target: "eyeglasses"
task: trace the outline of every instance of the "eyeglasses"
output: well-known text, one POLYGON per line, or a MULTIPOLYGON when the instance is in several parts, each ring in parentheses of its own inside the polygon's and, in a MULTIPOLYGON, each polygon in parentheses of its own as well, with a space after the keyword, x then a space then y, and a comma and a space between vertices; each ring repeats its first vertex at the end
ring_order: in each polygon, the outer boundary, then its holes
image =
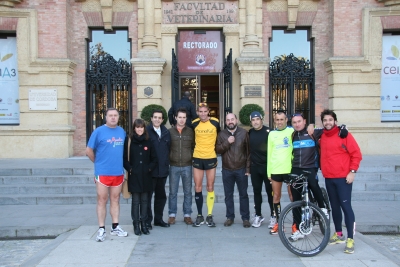
POLYGON ((201 107, 208 107, 208 104, 203 102, 201 102, 201 104, 200 102, 198 106, 201 107))
POLYGON ((303 119, 304 117, 305 116, 301 113, 295 113, 293 114, 292 114, 291 118, 292 116, 292 118, 297 116, 301 116, 303 119))

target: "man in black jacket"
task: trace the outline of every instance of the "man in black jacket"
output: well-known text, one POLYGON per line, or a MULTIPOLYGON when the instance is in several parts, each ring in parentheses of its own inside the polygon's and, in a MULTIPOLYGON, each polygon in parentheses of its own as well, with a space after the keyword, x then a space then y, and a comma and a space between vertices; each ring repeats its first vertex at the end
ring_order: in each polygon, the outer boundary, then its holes
POLYGON ((163 114, 161 110, 154 110, 151 119, 151 124, 147 128, 148 134, 157 154, 158 164, 152 172, 153 191, 148 194, 148 213, 147 228, 152 229, 151 222, 153 219, 151 205, 152 194, 154 193, 154 226, 169 227, 170 225, 162 220, 163 212, 167 199, 165 189, 166 180, 169 173, 169 157, 171 141, 170 131, 162 124, 163 120, 163 114))
POLYGON ((226 213, 227 218, 223 226, 231 226, 233 223, 235 218, 233 196, 235 183, 237 184, 240 202, 240 212, 243 223, 243 227, 248 228, 251 226, 249 219, 249 199, 247 191, 248 187, 248 177, 250 170, 249 138, 246 130, 237 126, 237 116, 231 113, 226 115, 226 124, 227 128, 222 131, 218 134, 216 148, 216 153, 221 154, 222 162, 222 175, 225 195, 226 213))
POLYGON ((185 108, 186 110, 186 125, 190 127, 191 125, 192 120, 196 119, 198 117, 196 111, 195 107, 191 101, 190 100, 190 92, 186 91, 185 91, 183 97, 179 100, 175 102, 169 110, 168 113, 169 123, 170 123, 172 127, 176 125, 176 121, 175 116, 176 113, 179 108, 185 108))

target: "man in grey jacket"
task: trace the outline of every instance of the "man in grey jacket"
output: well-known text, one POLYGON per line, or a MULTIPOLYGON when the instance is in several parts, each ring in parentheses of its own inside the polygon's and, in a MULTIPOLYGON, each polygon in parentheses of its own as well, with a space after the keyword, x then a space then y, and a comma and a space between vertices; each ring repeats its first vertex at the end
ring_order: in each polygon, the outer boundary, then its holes
POLYGON ((243 222, 243 227, 248 228, 251 226, 249 219, 250 215, 249 210, 249 198, 247 193, 248 185, 248 176, 250 172, 250 164, 249 139, 247 131, 237 126, 238 121, 235 114, 230 113, 226 115, 226 128, 218 134, 217 140, 216 151, 222 158, 222 175, 225 195, 226 213, 227 220, 225 221, 224 226, 231 226, 234 222, 234 217, 235 219, 233 197, 235 182, 238 188, 240 201, 240 212, 243 222))
POLYGON ((194 146, 194 132, 190 127, 186 126, 187 112, 185 108, 179 108, 175 114, 176 125, 169 129, 171 137, 171 145, 169 157, 170 157, 169 182, 169 200, 168 204, 169 210, 169 215, 168 224, 175 224, 175 219, 177 212, 177 195, 179 186, 180 178, 182 178, 182 183, 184 194, 183 208, 184 222, 188 225, 194 224, 191 218, 192 208, 192 158, 194 146))

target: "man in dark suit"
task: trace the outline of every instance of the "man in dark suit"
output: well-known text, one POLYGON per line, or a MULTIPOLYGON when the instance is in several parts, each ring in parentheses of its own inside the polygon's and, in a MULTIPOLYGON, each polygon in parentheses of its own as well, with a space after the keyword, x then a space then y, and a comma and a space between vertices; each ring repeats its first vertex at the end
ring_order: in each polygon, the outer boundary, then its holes
POLYGON ((161 110, 154 110, 151 119, 151 124, 146 127, 151 141, 156 151, 158 161, 158 165, 152 172, 153 189, 148 196, 148 213, 147 228, 152 229, 151 222, 153 218, 151 207, 151 199, 154 192, 154 226, 169 227, 170 225, 162 220, 163 212, 167 198, 165 188, 166 181, 169 174, 169 166, 170 164, 169 157, 171 141, 171 135, 167 128, 162 124, 163 120, 163 114, 161 110))

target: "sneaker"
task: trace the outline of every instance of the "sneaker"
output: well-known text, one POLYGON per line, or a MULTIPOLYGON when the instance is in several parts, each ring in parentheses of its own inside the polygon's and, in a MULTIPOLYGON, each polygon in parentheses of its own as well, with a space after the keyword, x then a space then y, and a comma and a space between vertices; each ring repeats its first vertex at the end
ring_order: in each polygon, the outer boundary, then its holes
POLYGON ((213 216, 212 215, 208 215, 206 218, 206 222, 208 227, 214 227, 216 226, 213 220, 213 216))
POLYGON ((252 224, 252 228, 253 227, 257 228, 261 226, 262 222, 264 221, 264 217, 260 216, 256 216, 252 224))
POLYGON ((98 242, 102 242, 104 241, 106 236, 106 232, 104 228, 99 228, 97 232, 96 241, 98 242))
POLYGON ((200 225, 204 224, 204 217, 201 215, 197 215, 196 220, 193 225, 195 227, 200 227, 200 225))
POLYGON ((335 244, 337 244, 344 243, 346 239, 345 238, 342 234, 342 236, 338 236, 336 232, 335 232, 333 236, 330 238, 329 243, 330 245, 335 244))
POLYGON ((125 237, 129 234, 125 231, 118 225, 115 229, 113 229, 111 228, 110 234, 115 236, 124 237, 125 237))
POLYGON ((292 227, 292 234, 289 238, 289 241, 294 242, 298 240, 299 239, 305 238, 304 237, 304 235, 300 233, 300 232, 297 228, 296 224, 293 224, 292 227))
POLYGON ((294 225, 293 223, 292 228, 292 234, 293 234, 298 230, 295 223, 294 225))
POLYGON ((299 232, 301 231, 297 230, 289 237, 289 241, 294 242, 300 239, 304 238, 304 235, 299 232))
POLYGON ((272 229, 271 231, 270 229, 270 234, 273 235, 277 235, 278 233, 278 223, 275 223, 272 229))
POLYGON ((354 252, 354 240, 350 238, 347 238, 346 245, 345 250, 344 248, 344 253, 353 254, 354 252))
POLYGON ((321 209, 324 213, 328 220, 329 220, 329 214, 326 208, 321 208, 321 209))
POLYGON ((275 216, 271 216, 270 220, 268 221, 270 222, 268 226, 269 229, 272 229, 277 222, 276 221, 276 217, 275 216))

